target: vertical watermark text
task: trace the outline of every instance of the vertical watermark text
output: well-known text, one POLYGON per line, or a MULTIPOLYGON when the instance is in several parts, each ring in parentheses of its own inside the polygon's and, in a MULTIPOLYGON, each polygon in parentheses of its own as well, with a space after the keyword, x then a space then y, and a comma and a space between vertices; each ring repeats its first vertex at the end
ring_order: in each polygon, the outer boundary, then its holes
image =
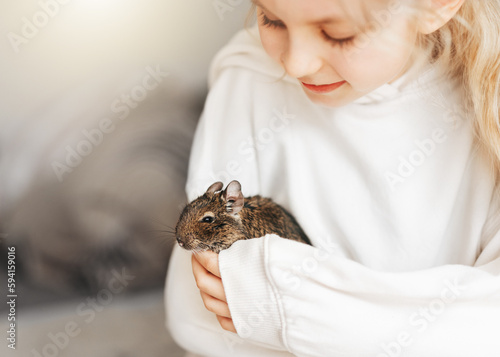
POLYGON ((17 332, 16 323, 16 304, 17 300, 16 285, 16 248, 12 246, 13 247, 8 247, 7 258, 7 294, 8 316, 7 314, 8 326, 7 335, 8 347, 12 349, 16 349, 17 332))

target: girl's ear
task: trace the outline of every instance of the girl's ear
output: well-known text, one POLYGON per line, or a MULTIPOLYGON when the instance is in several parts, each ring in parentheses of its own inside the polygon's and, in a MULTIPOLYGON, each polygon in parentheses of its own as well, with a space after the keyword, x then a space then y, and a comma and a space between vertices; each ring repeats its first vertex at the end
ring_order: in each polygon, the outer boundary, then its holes
POLYGON ((423 10, 426 12, 419 18, 419 32, 423 34, 429 34, 437 30, 446 24, 456 14, 463 4, 465 0, 428 0, 426 1, 428 9, 423 10))
POLYGON ((223 197, 226 202, 226 209, 228 213, 232 213, 234 215, 240 212, 243 207, 244 203, 244 197, 241 191, 241 186, 238 181, 234 180, 229 183, 226 189, 223 193, 223 197))

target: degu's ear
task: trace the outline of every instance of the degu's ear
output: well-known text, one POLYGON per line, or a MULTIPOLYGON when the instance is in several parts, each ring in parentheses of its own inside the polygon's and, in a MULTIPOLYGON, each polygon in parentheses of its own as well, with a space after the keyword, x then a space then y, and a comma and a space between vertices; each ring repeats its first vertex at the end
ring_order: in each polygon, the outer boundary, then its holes
POLYGON ((222 196, 226 202, 226 209, 228 213, 235 215, 240 212, 243 207, 244 203, 244 197, 241 191, 241 186, 238 181, 234 180, 229 183, 222 196))
POLYGON ((423 2, 427 5, 419 19, 419 24, 418 29, 421 34, 429 34, 437 30, 443 26, 459 11, 465 0, 427 0, 423 2))
POLYGON ((206 193, 214 193, 218 191, 222 190, 223 186, 223 183, 219 181, 214 183, 207 189, 206 193))

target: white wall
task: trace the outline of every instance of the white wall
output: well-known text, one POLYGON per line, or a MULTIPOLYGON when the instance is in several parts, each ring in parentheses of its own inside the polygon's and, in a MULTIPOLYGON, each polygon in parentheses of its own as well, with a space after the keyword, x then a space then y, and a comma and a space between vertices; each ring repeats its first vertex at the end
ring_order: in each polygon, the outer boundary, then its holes
POLYGON ((249 0, 22 0, 16 1, 0 0, 0 113, 19 114, 29 112, 30 107, 43 105, 54 98, 61 92, 97 76, 106 76, 110 70, 123 73, 130 67, 161 63, 168 72, 185 77, 186 81, 199 81, 204 79, 209 60, 237 29, 241 28, 249 8, 249 0), (225 4, 222 15, 216 11, 216 4, 225 4), (25 19, 37 26, 34 34, 32 26, 26 25, 25 19))
POLYGON ((209 62, 218 49, 239 29, 243 27, 250 6, 247 0, 0 0, 0 204, 17 198, 36 177, 38 167, 49 168, 51 164, 42 162, 46 156, 58 157, 64 154, 65 141, 81 136, 81 127, 91 127, 109 111, 109 102, 141 80, 146 66, 159 66, 170 75, 162 85, 170 89, 179 87, 186 95, 206 86, 206 78, 209 62))

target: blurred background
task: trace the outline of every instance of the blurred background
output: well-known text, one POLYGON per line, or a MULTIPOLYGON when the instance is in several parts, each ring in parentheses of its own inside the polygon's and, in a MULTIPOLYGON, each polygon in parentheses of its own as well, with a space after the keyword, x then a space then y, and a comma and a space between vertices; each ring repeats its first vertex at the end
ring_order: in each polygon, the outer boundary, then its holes
MULTIPOLYGON (((0 290, 7 300, 7 249, 15 246, 16 280, 16 350, 9 349, 4 335, 0 349, 0 356, 91 356, 95 357, 184 356, 183 352, 171 339, 164 325, 163 291, 169 256, 175 241, 171 232, 186 200, 184 189, 191 142, 207 91, 207 72, 211 57, 243 26, 250 7, 248 0, 0 0, 0 290)), ((0 303, 0 329, 9 330, 9 305, 0 303)))

